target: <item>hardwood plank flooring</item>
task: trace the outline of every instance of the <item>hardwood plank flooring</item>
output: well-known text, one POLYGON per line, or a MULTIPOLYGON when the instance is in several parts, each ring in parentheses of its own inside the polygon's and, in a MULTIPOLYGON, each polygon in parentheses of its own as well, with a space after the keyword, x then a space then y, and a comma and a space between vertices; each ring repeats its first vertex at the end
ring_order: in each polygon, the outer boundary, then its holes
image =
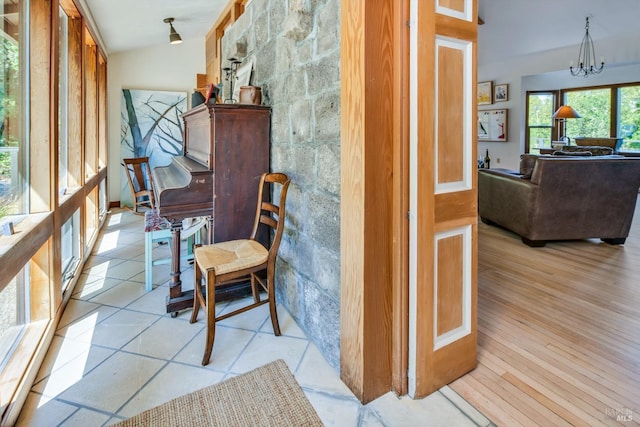
POLYGON ((478 304, 478 368, 452 383, 451 387, 497 425, 549 426, 554 425, 594 426, 601 425, 640 425, 640 200, 637 205, 630 235, 624 246, 612 246, 595 239, 576 241, 549 242, 544 248, 531 248, 523 244, 518 236, 501 228, 479 223, 478 304))

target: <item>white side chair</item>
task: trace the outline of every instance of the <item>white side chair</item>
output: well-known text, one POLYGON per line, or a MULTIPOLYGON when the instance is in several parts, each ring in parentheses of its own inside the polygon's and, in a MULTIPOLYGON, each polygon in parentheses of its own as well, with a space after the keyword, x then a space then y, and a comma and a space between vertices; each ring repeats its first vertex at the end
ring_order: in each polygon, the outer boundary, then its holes
MULTIPOLYGON (((145 291, 150 292, 153 287, 153 266, 167 264, 171 264, 171 257, 153 260, 153 248, 156 243, 164 241, 171 245, 171 224, 165 219, 159 216, 156 209, 145 211, 145 291)), ((186 255, 180 257, 181 261, 185 260, 189 261, 193 260, 193 244, 201 244, 201 235, 200 230, 205 226, 207 222, 205 218, 195 218, 183 221, 183 230, 181 233, 181 240, 187 240, 187 251, 186 255)))

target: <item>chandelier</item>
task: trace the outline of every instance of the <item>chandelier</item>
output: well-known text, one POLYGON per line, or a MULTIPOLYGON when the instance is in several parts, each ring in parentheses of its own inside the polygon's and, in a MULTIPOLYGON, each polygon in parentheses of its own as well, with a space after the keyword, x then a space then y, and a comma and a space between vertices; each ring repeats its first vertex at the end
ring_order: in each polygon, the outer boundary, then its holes
POLYGON ((596 58, 594 44, 589 32, 589 17, 586 17, 585 34, 580 45, 578 60, 578 66, 574 68, 574 64, 571 60, 570 67, 570 71, 573 76, 582 76, 587 77, 593 74, 598 74, 603 70, 604 64, 604 56, 601 57, 599 66, 595 63, 596 58))

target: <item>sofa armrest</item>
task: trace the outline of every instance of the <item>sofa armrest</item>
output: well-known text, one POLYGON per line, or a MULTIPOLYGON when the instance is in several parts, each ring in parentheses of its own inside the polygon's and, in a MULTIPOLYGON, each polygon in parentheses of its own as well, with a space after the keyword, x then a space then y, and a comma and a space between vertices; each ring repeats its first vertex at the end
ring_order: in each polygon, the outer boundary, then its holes
POLYGON ((524 179, 517 174, 493 170, 478 170, 478 194, 479 214, 482 219, 493 222, 511 230, 522 236, 528 235, 530 223, 529 219, 538 193, 538 185, 534 184, 528 179, 524 179))

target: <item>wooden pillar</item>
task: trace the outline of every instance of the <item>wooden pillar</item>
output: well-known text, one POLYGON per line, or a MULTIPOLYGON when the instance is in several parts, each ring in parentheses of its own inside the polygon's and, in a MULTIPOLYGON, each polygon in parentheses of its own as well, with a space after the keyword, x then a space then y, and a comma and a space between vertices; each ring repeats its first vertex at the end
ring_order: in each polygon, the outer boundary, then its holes
POLYGON ((386 0, 375 2, 343 0, 341 7, 341 377, 359 399, 366 403, 391 390, 421 398, 473 368, 476 363, 476 293, 477 223, 475 98, 476 70, 477 0, 386 0))
POLYGON ((392 266, 392 185, 394 122, 393 100, 397 95, 393 78, 394 0, 367 2, 359 0, 347 0, 341 2, 341 207, 341 378, 361 401, 366 403, 391 390, 392 266))

